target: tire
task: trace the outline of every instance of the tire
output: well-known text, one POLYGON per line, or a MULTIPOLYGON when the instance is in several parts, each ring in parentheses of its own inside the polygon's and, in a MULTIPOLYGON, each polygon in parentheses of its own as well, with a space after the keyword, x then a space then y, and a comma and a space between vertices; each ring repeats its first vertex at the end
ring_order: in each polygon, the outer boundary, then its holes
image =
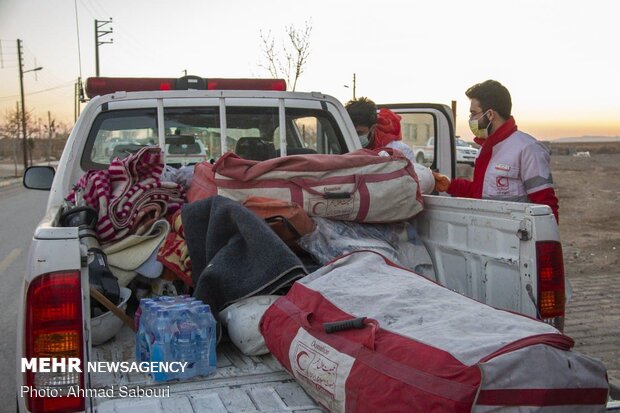
POLYGON ((425 161, 424 154, 421 152, 419 152, 416 156, 416 162, 419 164, 423 165, 425 161))

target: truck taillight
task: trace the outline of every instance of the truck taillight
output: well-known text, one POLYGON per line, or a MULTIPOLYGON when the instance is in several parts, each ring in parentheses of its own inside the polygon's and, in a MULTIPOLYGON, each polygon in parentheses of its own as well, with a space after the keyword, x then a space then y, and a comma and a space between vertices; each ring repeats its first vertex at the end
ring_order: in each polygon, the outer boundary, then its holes
POLYGON ((560 242, 555 241, 536 242, 538 277, 538 310, 542 319, 553 324, 557 327, 563 327, 563 318, 565 314, 565 279, 562 250, 560 242))
POLYGON ((172 90, 186 90, 190 89, 201 90, 261 90, 282 91, 286 91, 286 81, 282 79, 222 78, 214 78, 208 79, 195 76, 188 76, 177 79, 173 78, 124 78, 92 77, 87 79, 86 84, 86 95, 90 98, 120 91, 130 92, 143 91, 172 90))
MULTIPOLYGON (((82 301, 79 271, 70 271, 45 274, 35 279, 30 285, 27 293, 25 327, 25 355, 26 359, 52 358, 61 359, 78 358, 83 361, 83 330, 82 301)), ((31 391, 25 395, 28 409, 33 412, 71 412, 84 410, 84 398, 77 396, 84 387, 83 366, 80 372, 73 371, 61 372, 45 372, 29 370, 25 372, 25 383, 31 391)))

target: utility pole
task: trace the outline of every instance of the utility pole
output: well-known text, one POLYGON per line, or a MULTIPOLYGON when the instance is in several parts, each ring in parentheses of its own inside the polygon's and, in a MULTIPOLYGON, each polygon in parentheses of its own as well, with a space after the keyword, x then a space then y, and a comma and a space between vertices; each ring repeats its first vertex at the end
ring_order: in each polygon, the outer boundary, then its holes
POLYGON ((112 23, 112 17, 108 20, 95 20, 95 47, 96 69, 96 75, 98 78, 100 74, 99 65, 99 46, 105 44, 113 44, 113 40, 111 37, 110 41, 101 41, 100 38, 107 35, 112 33, 114 29, 107 30, 103 30, 104 26, 112 23))
POLYGON ((23 77, 24 73, 41 70, 43 67, 36 67, 32 69, 24 71, 23 68, 22 57, 21 40, 17 39, 18 62, 20 86, 21 104, 21 118, 23 138, 22 144, 23 146, 23 150, 24 172, 28 165, 28 157, 27 138, 26 117, 24 95, 23 77))
POLYGON ((47 156, 48 166, 51 160, 52 150, 52 139, 53 135, 55 132, 55 120, 51 120, 51 113, 52 112, 48 111, 48 123, 47 127, 48 137, 48 154, 47 156))
MULTIPOLYGON (((356 100, 356 75, 357 74, 353 73, 353 80, 352 89, 353 95, 352 100, 356 100)), ((344 85, 345 88, 349 88, 349 85, 344 85)))
POLYGON ((74 85, 74 124, 77 120, 78 100, 77 95, 78 97, 78 86, 77 81, 74 85))
POLYGON ((81 108, 80 106, 81 102, 85 101, 84 98, 82 84, 81 77, 78 77, 74 86, 74 124, 76 121, 80 114, 81 108))
POLYGON ((20 131, 19 122, 19 102, 16 102, 16 109, 15 122, 16 132, 15 137, 12 139, 13 141, 14 175, 16 177, 18 176, 17 161, 17 146, 19 138, 20 131))
POLYGON ((453 121, 456 129, 457 106, 457 102, 456 100, 452 100, 451 103, 451 107, 453 115, 453 121))

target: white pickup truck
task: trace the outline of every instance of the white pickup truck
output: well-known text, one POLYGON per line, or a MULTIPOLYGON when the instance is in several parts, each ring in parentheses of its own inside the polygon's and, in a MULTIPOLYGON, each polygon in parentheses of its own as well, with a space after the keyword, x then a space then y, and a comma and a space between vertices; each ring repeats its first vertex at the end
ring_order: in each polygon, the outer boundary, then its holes
MULTIPOLYGON (((460 138, 456 137, 455 141, 456 157, 456 162, 466 164, 473 166, 478 155, 479 150, 460 138)), ((425 165, 431 165, 434 159, 435 145, 435 137, 430 137, 424 146, 418 146, 414 143, 412 147, 415 157, 417 163, 425 165)))
MULTIPOLYGON (((218 346, 218 369, 212 376, 162 385, 142 373, 21 372, 21 358, 80 358, 84 367, 88 361, 134 361, 134 333, 127 327, 105 344, 94 346, 91 338, 89 280, 86 249, 80 247, 78 228, 59 226, 64 200, 78 180, 88 169, 105 169, 110 161, 109 142, 130 136, 135 146, 156 142, 164 149, 167 135, 190 135, 204 144, 213 158, 230 149, 253 159, 304 153, 340 154, 361 148, 350 118, 340 102, 321 93, 286 92, 278 81, 253 82, 246 79, 213 82, 191 77, 176 83, 174 79, 148 80, 99 78, 89 83, 91 99, 73 129, 56 171, 39 167, 28 170, 23 182, 32 189, 51 189, 46 212, 34 234, 23 283, 22 304, 17 311, 17 398, 19 411, 161 412, 322 411, 271 356, 246 357, 228 343, 218 346), (52 397, 44 391, 54 389, 66 392, 70 387, 90 390, 71 397, 52 397), (164 397, 152 397, 159 391, 167 391, 164 397)), ((557 224, 549 207, 542 205, 456 198, 446 196, 424 195, 425 210, 415 218, 416 228, 431 256, 439 284, 493 306, 540 318, 562 330, 565 300, 565 285, 561 244, 557 224)), ((387 105, 410 123, 420 119, 433 126, 432 134, 437 138, 432 168, 454 177, 456 171, 454 126, 450 109, 444 105, 387 105)))

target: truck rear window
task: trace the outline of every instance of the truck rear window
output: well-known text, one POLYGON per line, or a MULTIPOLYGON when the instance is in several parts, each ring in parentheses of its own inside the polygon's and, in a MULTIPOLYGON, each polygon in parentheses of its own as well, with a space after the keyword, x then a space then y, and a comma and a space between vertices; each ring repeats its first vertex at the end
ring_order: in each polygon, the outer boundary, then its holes
MULTIPOLYGON (((195 139, 193 143, 185 142, 177 144, 167 141, 167 155, 179 155, 206 154, 207 159, 216 159, 226 151, 232 151, 248 159, 263 160, 280 156, 281 151, 279 114, 277 107, 226 106, 226 138, 222 140, 219 107, 178 107, 164 108, 164 131, 167 139, 171 136, 183 136, 195 139)), ((92 126, 81 162, 82 169, 105 169, 116 156, 123 158, 145 146, 158 144, 157 108, 150 109, 120 110, 107 111, 99 114, 92 126)), ((348 151, 342 134, 332 115, 325 110, 294 108, 285 108, 285 130, 287 154, 306 154, 313 153, 338 154, 348 151)))
POLYGON ((82 169, 104 169, 114 157, 123 158, 145 146, 156 145, 158 141, 157 124, 157 115, 156 108, 142 109, 102 112, 95 120, 91 129, 81 161, 82 169))

